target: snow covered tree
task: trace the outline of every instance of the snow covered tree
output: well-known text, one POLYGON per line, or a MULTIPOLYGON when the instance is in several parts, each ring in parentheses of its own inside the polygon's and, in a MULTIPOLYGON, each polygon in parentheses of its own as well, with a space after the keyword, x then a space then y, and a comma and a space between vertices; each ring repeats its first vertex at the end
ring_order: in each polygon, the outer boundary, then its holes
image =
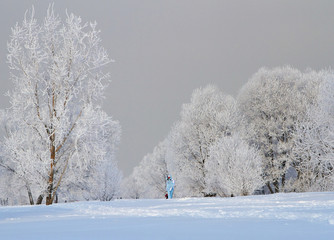
MULTIPOLYGON (((76 173, 77 169, 73 168, 68 169, 68 174, 75 175, 77 179, 69 184, 64 192, 62 188, 58 193, 63 194, 67 201, 80 200, 97 200, 108 201, 119 196, 120 190, 120 183, 122 175, 118 169, 117 164, 115 161, 115 151, 118 146, 120 138, 120 129, 118 124, 110 124, 111 118, 106 113, 101 110, 95 112, 95 121, 90 123, 89 130, 88 128, 89 133, 86 137, 82 136, 81 140, 91 144, 87 148, 89 151, 85 153, 85 157, 93 159, 96 158, 95 165, 87 166, 87 168, 83 170, 82 174, 76 173), (96 115, 99 115, 96 119, 96 115)), ((91 118, 94 115, 90 115, 91 118)))
POLYGON ((12 185, 14 191, 20 191, 23 187, 27 190, 31 204, 42 202, 45 196, 47 205, 52 204, 59 192, 68 192, 72 188, 84 190, 89 185, 92 178, 96 179, 107 176, 91 176, 99 171, 99 167, 116 166, 105 162, 111 162, 114 149, 110 149, 110 144, 115 145, 119 138, 120 132, 119 123, 106 115, 100 106, 104 97, 104 91, 109 79, 109 74, 104 72, 104 66, 111 62, 106 51, 101 45, 101 39, 95 23, 82 23, 81 18, 72 14, 67 14, 66 22, 62 23, 60 17, 55 14, 51 5, 48 10, 43 23, 39 24, 34 15, 34 8, 26 12, 22 24, 14 27, 8 43, 8 53, 7 57, 10 70, 10 77, 14 85, 13 91, 9 94, 11 107, 6 113, 6 127, 7 135, 3 143, 4 148, 1 166, 11 172, 16 181, 12 185))
POLYGON ((301 123, 299 123, 295 133, 295 145, 293 149, 294 165, 296 173, 296 178, 292 179, 291 190, 300 192, 307 191, 332 191, 334 188, 334 109, 334 74, 330 71, 321 83, 317 102, 313 105, 309 107, 306 117, 301 123))
POLYGON ((139 199, 140 197, 139 188, 134 178, 130 175, 122 180, 121 185, 121 197, 127 199, 139 199))
POLYGON ((225 95, 215 87, 210 85, 206 87, 197 89, 193 92, 190 104, 184 104, 181 111, 181 119, 175 124, 170 133, 167 155, 167 166, 169 171, 176 181, 177 188, 176 192, 177 196, 202 196, 207 194, 207 172, 205 165, 209 158, 210 154, 210 148, 221 136, 230 136, 238 124, 239 118, 236 102, 233 97, 225 95))
POLYGON ((238 97, 238 103, 241 110, 247 121, 247 139, 250 144, 255 144, 260 150, 264 160, 263 166, 266 185, 271 193, 283 191, 285 184, 288 170, 291 166, 292 159, 290 156, 291 150, 294 144, 293 140, 296 124, 305 117, 307 107, 315 101, 319 83, 324 76, 323 72, 319 72, 310 71, 303 73, 290 67, 285 67, 281 68, 269 69, 264 68, 260 69, 248 82, 241 90, 238 97))
POLYGON ((233 135, 221 137, 210 149, 210 155, 209 159, 206 163, 206 168, 208 172, 208 185, 210 186, 211 192, 215 193, 220 196, 238 196, 243 195, 243 196, 252 194, 256 190, 263 187, 262 168, 262 160, 259 152, 254 148, 248 145, 248 143, 242 140, 238 133, 233 135))
POLYGON ((163 198, 165 194, 166 190, 165 189, 166 185, 165 181, 168 173, 167 171, 167 167, 165 158, 166 154, 166 148, 167 140, 164 140, 155 147, 152 153, 147 154, 140 163, 136 168, 135 166, 133 173, 129 176, 132 180, 130 185, 126 186, 126 192, 133 192, 138 194, 125 194, 126 197, 135 198, 163 198))

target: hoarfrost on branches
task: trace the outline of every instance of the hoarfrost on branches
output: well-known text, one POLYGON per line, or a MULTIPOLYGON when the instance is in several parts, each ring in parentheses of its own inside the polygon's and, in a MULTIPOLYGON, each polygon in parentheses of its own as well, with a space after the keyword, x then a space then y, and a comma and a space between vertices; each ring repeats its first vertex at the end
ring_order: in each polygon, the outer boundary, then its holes
POLYGON ((247 133, 247 139, 250 144, 255 144, 260 150, 263 158, 264 176, 267 186, 271 193, 278 192, 284 190, 288 171, 292 165, 291 150, 294 144, 294 135, 296 124, 304 118, 309 105, 315 102, 318 91, 317 91, 319 84, 324 76, 324 72, 317 72, 311 71, 303 73, 290 67, 284 67, 282 68, 268 69, 262 68, 255 74, 241 90, 238 97, 238 101, 240 108, 246 119, 248 128, 247 133))
POLYGON ((174 193, 178 196, 203 196, 207 194, 208 188, 207 182, 208 173, 205 165, 210 156, 210 147, 222 136, 227 136, 231 135, 238 124, 239 118, 236 102, 233 97, 224 94, 216 87, 210 85, 206 87, 197 89, 193 92, 190 103, 183 105, 181 113, 181 119, 175 124, 170 133, 169 138, 169 142, 167 154, 167 163, 169 172, 173 175, 177 185, 177 189, 174 193))
POLYGON ((328 72, 321 84, 318 97, 317 102, 309 107, 305 119, 298 126, 295 135, 295 145, 292 156, 294 160, 294 165, 296 173, 296 179, 293 179, 290 187, 292 191, 297 191, 301 192, 306 191, 332 191, 334 188, 334 107, 334 75, 332 72, 328 72))
POLYGON ((166 148, 167 140, 165 139, 154 148, 153 152, 146 155, 142 160, 138 166, 134 168, 133 172, 124 183, 123 191, 124 197, 129 198, 162 198, 165 194, 165 180, 168 173, 167 170, 167 166, 165 157, 166 155, 166 148))
POLYGON ((245 141, 240 138, 239 134, 235 134, 232 136, 222 136, 210 149, 210 157, 206 164, 207 171, 211 174, 208 175, 208 183, 212 192, 213 192, 220 196, 236 196, 253 194, 255 190, 259 189, 263 186, 262 171, 262 160, 258 151, 250 146, 245 141))
POLYGON ((104 66, 111 62, 106 51, 101 45, 101 39, 95 23, 83 23, 80 17, 73 14, 68 14, 64 24, 50 5, 43 23, 39 24, 34 15, 34 9, 27 11, 21 25, 16 24, 12 31, 8 45, 8 62, 10 70, 10 77, 14 84, 14 90, 9 94, 11 106, 6 113, 6 134, 1 165, 11 173, 16 181, 11 183, 14 191, 19 192, 23 187, 27 190, 30 203, 41 203, 45 196, 47 204, 51 204, 61 192, 69 194, 69 190, 74 188, 82 194, 94 178, 93 173, 100 172, 99 168, 116 168, 116 164, 110 164, 120 135, 120 127, 118 122, 107 116, 100 107, 104 96, 104 90, 109 80, 109 74, 104 72, 104 66))

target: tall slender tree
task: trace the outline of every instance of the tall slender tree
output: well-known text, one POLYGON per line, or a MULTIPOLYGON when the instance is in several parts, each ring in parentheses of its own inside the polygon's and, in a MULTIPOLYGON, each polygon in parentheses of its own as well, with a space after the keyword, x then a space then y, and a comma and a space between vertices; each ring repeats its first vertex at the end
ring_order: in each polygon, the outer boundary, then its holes
POLYGON ((106 155, 111 154, 110 143, 106 138, 114 141, 118 141, 120 133, 119 123, 113 120, 104 113, 100 106, 104 97, 104 90, 109 80, 109 74, 104 72, 104 66, 111 62, 106 51, 101 45, 101 39, 95 23, 82 23, 81 18, 73 14, 67 14, 66 20, 62 22, 59 16, 54 13, 53 6, 49 6, 44 22, 39 23, 34 14, 34 8, 26 12, 21 25, 17 24, 13 27, 8 46, 8 53, 7 57, 10 70, 10 77, 14 85, 14 90, 9 93, 11 108, 6 112, 7 124, 7 135, 4 141, 4 156, 1 165, 13 173, 17 177, 16 190, 23 185, 28 192, 30 203, 41 203, 45 196, 46 205, 53 203, 60 187, 65 191, 75 185, 79 189, 88 181, 95 168, 107 160, 106 155))

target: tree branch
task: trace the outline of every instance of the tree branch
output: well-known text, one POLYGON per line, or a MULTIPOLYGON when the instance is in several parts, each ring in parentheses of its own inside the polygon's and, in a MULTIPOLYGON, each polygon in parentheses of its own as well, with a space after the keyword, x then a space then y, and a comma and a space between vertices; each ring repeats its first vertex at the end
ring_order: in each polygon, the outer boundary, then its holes
POLYGON ((64 138, 61 144, 56 148, 56 152, 58 152, 63 146, 67 140, 69 136, 75 127, 79 118, 81 117, 82 113, 83 110, 81 110, 79 114, 73 124, 66 136, 64 138))

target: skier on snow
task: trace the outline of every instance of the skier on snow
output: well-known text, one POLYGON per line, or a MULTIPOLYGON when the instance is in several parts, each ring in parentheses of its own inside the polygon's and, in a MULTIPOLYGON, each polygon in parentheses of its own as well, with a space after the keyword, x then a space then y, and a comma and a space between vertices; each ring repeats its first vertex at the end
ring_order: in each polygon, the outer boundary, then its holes
POLYGON ((172 175, 168 175, 166 181, 167 179, 166 184, 166 190, 168 194, 168 199, 172 199, 173 195, 173 194, 175 183, 171 176, 172 175))

